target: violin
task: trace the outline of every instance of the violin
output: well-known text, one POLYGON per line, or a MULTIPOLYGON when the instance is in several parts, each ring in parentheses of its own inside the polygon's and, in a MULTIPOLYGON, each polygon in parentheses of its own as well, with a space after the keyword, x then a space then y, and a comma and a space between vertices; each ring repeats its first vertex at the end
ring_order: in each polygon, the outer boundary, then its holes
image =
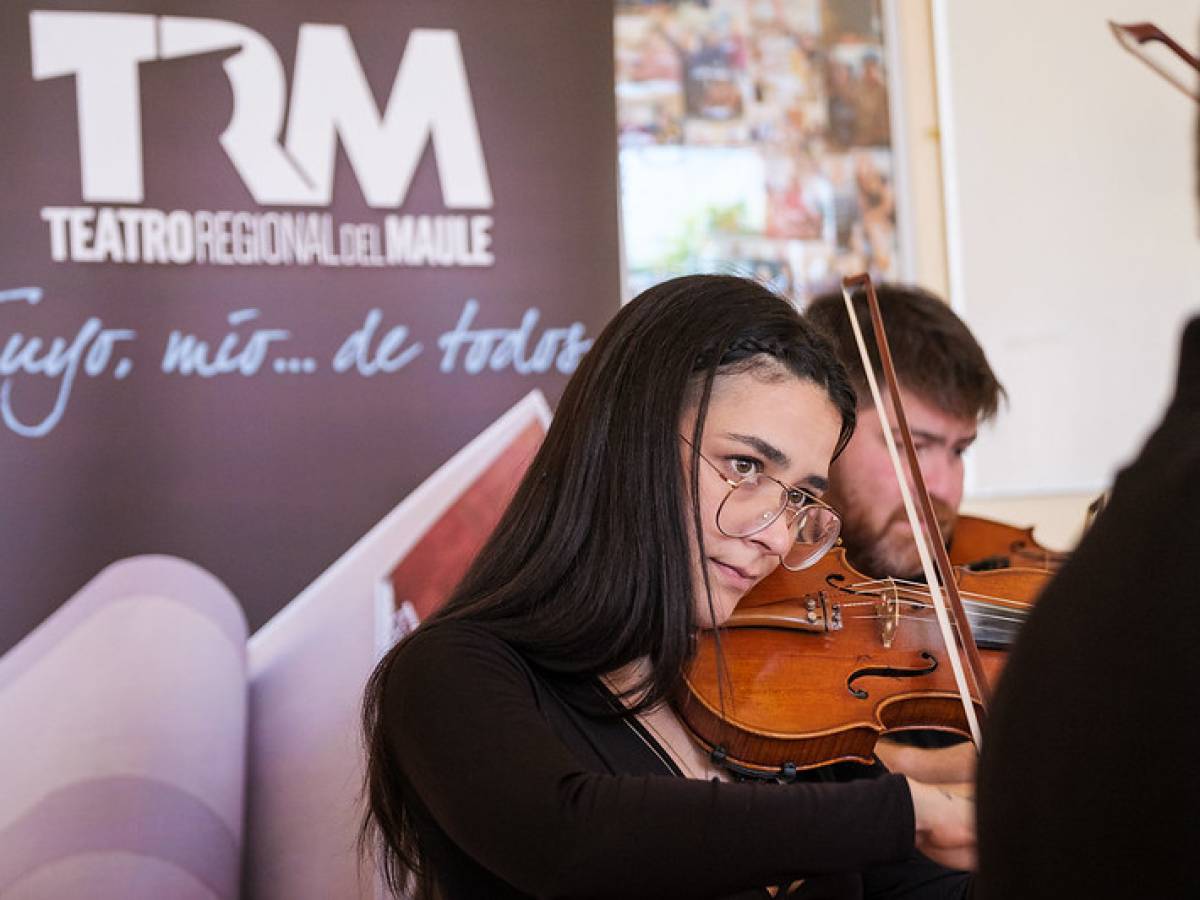
POLYGON ((979 571, 1017 567, 1035 568, 1051 572, 1057 571, 1069 557, 1068 553, 1051 550, 1034 540, 1032 528, 1020 528, 986 518, 964 515, 958 518, 949 550, 949 559, 953 565, 979 571))
POLYGON ((875 291, 868 273, 843 278, 843 297, 925 577, 925 584, 903 584, 891 579, 872 583, 851 569, 842 552, 836 552, 803 574, 776 572, 745 597, 724 629, 702 634, 675 708, 697 742, 709 749, 713 761, 735 771, 790 780, 798 771, 840 761, 872 762, 876 738, 885 731, 918 728, 964 733, 980 747, 990 681, 975 636, 967 601, 994 626, 1019 623, 1040 586, 1021 601, 997 590, 999 581, 1028 575, 1013 568, 969 575, 986 581, 988 586, 974 585, 964 602, 967 574, 951 564, 909 429, 875 291), (851 294, 857 288, 864 289, 883 375, 888 389, 907 464, 902 463, 851 294), (764 594, 776 583, 784 583, 783 594, 764 594))
MULTIPOLYGON (((933 729, 971 736, 945 653, 927 587, 921 583, 869 578, 849 565, 843 549, 835 548, 814 566, 797 573, 779 567, 744 597, 719 634, 703 632, 676 709, 695 739, 711 753, 714 761, 740 774, 792 778, 796 772, 842 761, 873 763, 875 740, 886 731, 933 729)), ((972 633, 990 678, 1000 673, 1008 646, 1051 573, 1041 569, 1009 568, 976 573, 960 567, 954 571, 972 633)), ((976 692, 971 699, 980 712, 983 706, 976 692)))

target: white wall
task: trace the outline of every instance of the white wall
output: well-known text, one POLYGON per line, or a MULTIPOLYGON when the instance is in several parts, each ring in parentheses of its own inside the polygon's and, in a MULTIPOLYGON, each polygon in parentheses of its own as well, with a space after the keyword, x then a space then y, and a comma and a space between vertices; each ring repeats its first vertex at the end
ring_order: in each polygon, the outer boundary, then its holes
POLYGON ((967 489, 974 498, 1094 492, 1108 485, 1118 467, 1135 453, 1170 397, 1181 325, 1200 310, 1200 249, 1195 180, 1195 105, 1118 45, 1105 22, 1153 21, 1189 48, 1197 45, 1200 4, 1186 0, 1011 0, 1003 4, 934 1, 934 23, 951 302, 980 338, 1011 399, 997 427, 985 431, 971 458, 967 489))

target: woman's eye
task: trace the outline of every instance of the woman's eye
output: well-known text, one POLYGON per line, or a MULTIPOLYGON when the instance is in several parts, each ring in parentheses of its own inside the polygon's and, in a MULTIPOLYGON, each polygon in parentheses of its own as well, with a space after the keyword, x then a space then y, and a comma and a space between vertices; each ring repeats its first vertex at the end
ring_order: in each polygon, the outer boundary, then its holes
POLYGON ((731 459, 729 464, 735 475, 739 477, 747 477, 754 474, 760 470, 756 461, 748 458, 740 457, 735 457, 731 459))

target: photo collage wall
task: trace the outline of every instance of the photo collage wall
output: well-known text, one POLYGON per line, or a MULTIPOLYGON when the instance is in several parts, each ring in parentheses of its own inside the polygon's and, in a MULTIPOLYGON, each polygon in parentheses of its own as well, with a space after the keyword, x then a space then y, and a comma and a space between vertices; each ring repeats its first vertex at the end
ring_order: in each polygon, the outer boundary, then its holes
POLYGON ((686 272, 723 271, 755 277, 803 305, 812 295, 837 287, 843 275, 868 270, 881 279, 899 275, 889 91, 879 0, 679 0, 673 3, 618 0, 615 25, 616 87, 627 298, 668 277, 686 272))

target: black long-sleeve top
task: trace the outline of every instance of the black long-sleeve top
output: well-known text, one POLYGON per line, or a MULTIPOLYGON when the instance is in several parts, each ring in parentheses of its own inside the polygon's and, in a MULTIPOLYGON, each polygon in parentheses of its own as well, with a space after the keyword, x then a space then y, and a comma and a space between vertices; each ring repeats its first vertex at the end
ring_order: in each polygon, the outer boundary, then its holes
POLYGON ((1200 600, 1194 577, 1200 558, 1200 320, 1197 316, 1184 331, 1175 396, 1162 421, 1135 461, 1118 474, 1107 506, 1065 566, 1043 592, 1019 636, 999 687, 985 731, 979 778, 979 897, 991 900, 1086 897, 1090 900, 1200 898, 1200 769, 1194 763, 1200 695, 1200 600))
POLYGON ((446 898, 569 897, 665 898, 766 896, 762 887, 807 879, 796 898, 959 897, 965 893, 967 878, 914 855, 914 814, 906 780, 894 774, 842 783, 776 784, 709 782, 677 777, 668 756, 632 717, 612 715, 614 700, 596 680, 571 680, 539 670, 480 625, 450 622, 420 629, 404 646, 384 688, 389 747, 402 770, 427 856, 446 898))

